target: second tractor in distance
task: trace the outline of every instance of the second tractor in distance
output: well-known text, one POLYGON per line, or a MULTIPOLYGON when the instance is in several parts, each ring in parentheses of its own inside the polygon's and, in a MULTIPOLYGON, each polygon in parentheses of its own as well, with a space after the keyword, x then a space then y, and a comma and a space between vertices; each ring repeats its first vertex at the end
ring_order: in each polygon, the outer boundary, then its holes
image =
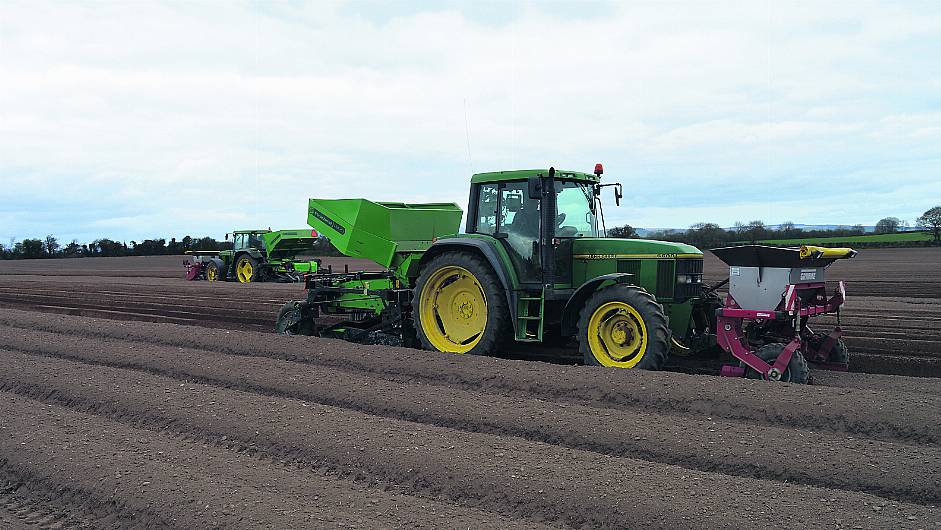
MULTIPOLYGON (((303 280, 303 274, 317 271, 318 260, 296 260, 298 254, 312 252, 318 237, 317 233, 310 229, 273 231, 269 230, 237 230, 231 233, 233 249, 217 251, 198 250, 188 252, 192 259, 184 261, 187 280, 236 281, 243 283, 270 281, 295 282, 303 280)), ((226 234, 227 241, 231 234, 226 234)))

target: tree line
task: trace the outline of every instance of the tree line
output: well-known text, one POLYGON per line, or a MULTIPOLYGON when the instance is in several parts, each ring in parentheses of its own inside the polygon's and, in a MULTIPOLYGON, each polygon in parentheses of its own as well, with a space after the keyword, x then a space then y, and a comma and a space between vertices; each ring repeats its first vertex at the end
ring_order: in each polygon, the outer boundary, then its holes
MULTIPOLYGON (((697 223, 684 230, 670 229, 646 232, 645 239, 687 243, 702 248, 713 248, 741 242, 755 243, 769 239, 793 239, 798 238, 852 236, 865 234, 866 230, 862 225, 858 225, 831 229, 816 229, 808 230, 796 227, 793 222, 786 222, 776 227, 768 227, 761 219, 748 222, 736 222, 732 228, 724 228, 717 224, 705 222, 697 223)), ((638 238, 637 230, 629 225, 607 229, 608 237, 638 238)))
MULTIPOLYGON (((95 240, 86 244, 79 244, 76 239, 63 246, 53 235, 48 235, 43 239, 27 239, 17 242, 12 238, 7 246, 0 243, 0 259, 28 259, 137 256, 182 255, 188 251, 203 250, 213 251, 233 249, 233 241, 219 241, 209 236, 199 237, 186 236, 179 240, 172 238, 147 239, 140 242, 134 241, 125 242, 104 238, 95 240)), ((339 253, 327 239, 321 238, 314 243, 311 254, 325 256, 339 256, 339 253)))
MULTIPOLYGON (((786 222, 771 228, 759 219, 748 222, 736 222, 732 228, 722 228, 718 224, 705 222, 692 225, 686 230, 665 230, 648 232, 644 238, 685 243, 702 248, 714 248, 737 243, 755 243, 766 240, 810 238, 842 237, 863 235, 867 232, 862 225, 847 226, 830 229, 801 229, 792 222, 786 222)), ((928 210, 914 221, 914 229, 931 233, 935 243, 941 243, 941 205, 928 210)), ((908 223, 895 217, 888 217, 880 220, 875 226, 875 233, 886 234, 908 231, 911 227, 908 223)), ((638 238, 637 230, 629 225, 607 229, 608 237, 638 238)))
MULTIPOLYGON (((8 245, 0 244, 0 259, 19 259, 180 255, 193 250, 218 250, 231 249, 234 243, 227 241, 218 241, 211 237, 192 237, 187 235, 180 240, 172 238, 168 241, 164 238, 125 242, 104 238, 80 245, 76 239, 62 246, 56 237, 48 235, 43 239, 26 239, 16 242, 12 237, 8 245)), ((686 243, 702 248, 714 248, 725 245, 744 242, 754 243, 764 240, 855 236, 867 233, 862 225, 857 225, 832 229, 807 230, 799 228, 792 222, 786 222, 774 227, 768 227, 761 219, 748 222, 737 222, 730 230, 713 223, 696 223, 686 230, 668 230, 649 232, 644 238, 686 243)), ((916 219, 913 227, 931 233, 935 243, 941 243, 941 206, 935 206, 916 219)), ((875 233, 895 233, 909 229, 909 224, 895 217, 887 217, 880 220, 875 227, 875 233)), ((607 233, 609 237, 638 238, 637 230, 629 225, 608 228, 607 233)), ((320 255, 339 255, 338 251, 325 239, 319 239, 311 252, 320 255)))
POLYGON ((220 250, 232 248, 232 242, 218 241, 211 237, 199 237, 185 236, 179 241, 175 238, 146 239, 140 242, 135 241, 125 242, 102 238, 82 245, 75 240, 63 245, 51 234, 42 239, 27 239, 17 242, 11 239, 8 245, 0 244, 0 258, 5 259, 69 258, 86 257, 113 257, 134 256, 179 255, 192 250, 220 250))

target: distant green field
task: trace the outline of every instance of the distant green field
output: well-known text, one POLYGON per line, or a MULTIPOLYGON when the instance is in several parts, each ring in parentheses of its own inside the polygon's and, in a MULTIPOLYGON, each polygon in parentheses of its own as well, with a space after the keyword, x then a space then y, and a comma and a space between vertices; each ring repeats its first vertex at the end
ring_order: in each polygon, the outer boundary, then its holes
POLYGON ((852 236, 817 238, 778 239, 763 240, 759 243, 775 245, 784 245, 817 244, 830 246, 844 243, 848 244, 859 243, 893 243, 916 242, 928 241, 932 240, 931 234, 927 232, 902 232, 904 233, 882 234, 877 234, 852 236))

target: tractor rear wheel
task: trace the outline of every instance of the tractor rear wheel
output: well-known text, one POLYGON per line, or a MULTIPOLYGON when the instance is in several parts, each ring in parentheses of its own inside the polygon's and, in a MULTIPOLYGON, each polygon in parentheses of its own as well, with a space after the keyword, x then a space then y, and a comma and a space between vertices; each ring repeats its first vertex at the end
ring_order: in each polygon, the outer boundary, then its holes
POLYGON ((219 267, 218 263, 214 261, 210 261, 206 266, 206 269, 205 273, 207 281, 212 282, 224 280, 224 271, 219 267))
POLYGON ((238 281, 242 283, 247 283, 259 281, 260 277, 260 271, 258 261, 246 254, 237 259, 235 270, 238 281))
POLYGON ((587 301, 581 312, 578 329, 579 348, 584 357, 585 364, 590 365, 624 368, 660 369, 665 363, 670 351, 672 333, 662 307, 653 296, 643 289, 634 285, 615 284, 596 291, 587 301))
MULTIPOLYGON (((801 384, 807 384, 810 379, 810 371, 806 360, 800 351, 795 351, 792 356, 788 365, 780 376, 780 381, 801 384)), ((758 357, 769 364, 773 364, 787 346, 782 343, 769 343, 761 347, 755 354, 758 357)), ((742 364, 740 365, 746 369, 746 377, 754 379, 763 379, 764 376, 753 369, 742 364)))
POLYGON ((423 267, 415 285, 414 294, 414 315, 418 339, 425 349, 447 352, 485 355, 497 351, 509 334, 510 317, 503 289, 490 265, 479 257, 465 252, 447 252, 435 257, 423 267))

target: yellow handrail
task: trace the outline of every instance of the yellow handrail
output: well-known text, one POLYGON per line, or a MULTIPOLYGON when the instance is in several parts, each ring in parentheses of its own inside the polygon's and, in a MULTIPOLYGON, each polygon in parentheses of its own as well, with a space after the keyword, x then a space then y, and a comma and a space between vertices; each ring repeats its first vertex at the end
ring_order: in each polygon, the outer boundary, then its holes
POLYGON ((858 252, 850 248, 833 248, 805 245, 800 246, 800 259, 817 258, 833 258, 837 259, 854 257, 858 252))

